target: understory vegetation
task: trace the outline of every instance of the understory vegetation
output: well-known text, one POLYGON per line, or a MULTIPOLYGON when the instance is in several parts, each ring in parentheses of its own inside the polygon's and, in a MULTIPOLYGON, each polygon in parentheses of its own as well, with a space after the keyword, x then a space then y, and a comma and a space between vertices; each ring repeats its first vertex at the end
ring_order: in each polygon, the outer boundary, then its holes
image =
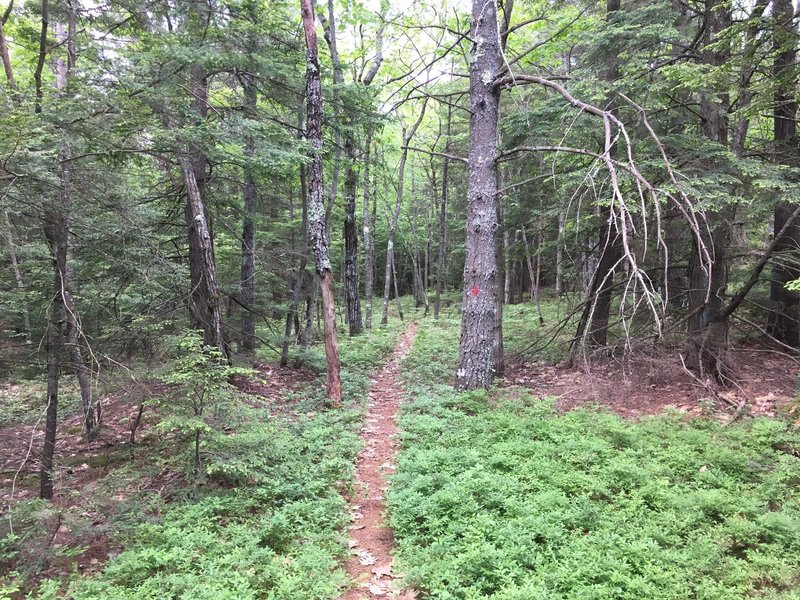
MULTIPOLYGON (((98 482, 75 492, 76 499, 55 505, 38 499, 19 502, 0 526, 0 566, 14 569, 0 581, 0 598, 42 598, 65 597, 88 600, 188 598, 214 600, 260 598, 292 600, 334 598, 347 582, 340 563, 346 552, 345 525, 349 522, 343 495, 351 486, 354 460, 361 446, 357 435, 371 372, 384 360, 395 343, 398 326, 393 320, 387 330, 376 330, 370 336, 341 343, 343 383, 349 402, 341 411, 324 410, 324 394, 319 378, 296 392, 282 394, 288 408, 282 411, 255 395, 248 395, 217 383, 203 419, 187 413, 184 406, 158 403, 160 423, 137 445, 135 462, 127 448, 118 448, 120 462, 111 469, 103 469, 98 482), (102 571, 84 578, 80 571, 88 565, 89 533, 107 538, 107 543, 118 550, 102 571), (160 473, 181 477, 183 483, 166 493, 145 484, 160 473), (202 472, 196 472, 192 461, 194 430, 202 422, 202 472), (63 527, 73 533, 69 544, 53 548, 53 530, 63 527), (87 523, 88 512, 104 512, 104 524, 87 523), (53 565, 66 565, 67 573, 55 571, 53 565), (43 573, 54 577, 40 581, 43 573)), ((168 370, 179 395, 198 383, 188 372, 198 365, 185 357, 170 364, 168 370)), ((314 365, 317 348, 311 348, 305 358, 314 365)))
POLYGON ((553 400, 533 398, 524 390, 512 387, 456 394, 449 385, 456 357, 458 322, 453 318, 424 323, 404 367, 409 400, 401 413, 402 449, 388 499, 401 567, 426 598, 445 599, 685 599, 800 598, 800 434, 788 419, 776 418, 745 419, 726 426, 711 419, 689 419, 678 411, 630 423, 605 410, 585 408, 564 413, 555 410, 553 400))

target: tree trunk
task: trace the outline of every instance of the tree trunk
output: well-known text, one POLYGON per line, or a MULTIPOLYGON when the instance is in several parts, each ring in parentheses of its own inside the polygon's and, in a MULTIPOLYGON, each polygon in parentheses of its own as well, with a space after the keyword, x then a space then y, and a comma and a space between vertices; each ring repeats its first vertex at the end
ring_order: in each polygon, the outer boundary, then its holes
MULTIPOLYGON (((773 0, 773 15, 775 19, 774 44, 778 52, 773 67, 773 74, 777 86, 774 96, 774 131, 775 151, 778 162, 794 167, 798 167, 797 103, 795 96, 796 82, 796 32, 793 16, 793 5, 791 0, 773 0)), ((800 224, 794 223, 777 241, 776 248, 777 258, 772 269, 772 279, 770 285, 770 311, 767 332, 780 342, 793 348, 800 348, 800 293, 786 289, 786 283, 800 278, 800 224)), ((777 237, 794 210, 794 205, 781 201, 774 206, 774 233, 777 237)))
POLYGON ((541 263, 543 236, 544 224, 544 217, 543 213, 540 213, 539 222, 539 231, 537 232, 536 247, 536 263, 535 274, 534 293, 535 291, 534 300, 536 306, 540 325, 544 325, 545 323, 541 307, 540 299, 541 285, 541 263))
POLYGON ((372 319, 374 276, 374 252, 373 233, 371 229, 375 225, 371 222, 370 215, 370 179, 371 135, 368 135, 366 145, 366 153, 364 166, 363 226, 364 264, 365 283, 364 285, 365 291, 365 326, 367 330, 372 330, 372 319))
POLYGON ((0 58, 2 61, 9 89, 15 102, 19 101, 18 91, 13 69, 8 48, 7 40, 5 34, 4 27, 13 7, 13 0, 12 0, 6 10, 0 21, 0 58))
POLYGON ((306 308, 305 324, 303 330, 301 345, 304 350, 307 349, 313 335, 314 316, 317 314, 317 308, 319 293, 319 275, 315 272, 309 287, 310 292, 306 308))
MULTIPOLYGON (((254 310, 255 294, 256 219, 258 199, 252 164, 255 152, 255 141, 251 133, 246 133, 244 152, 243 216, 242 230, 240 286, 241 300, 240 315, 241 313, 239 351, 252 353, 255 349, 255 336, 256 322, 254 310)), ((257 92, 252 73, 245 73, 242 78, 243 89, 245 101, 244 113, 247 119, 255 120, 256 116, 257 92)))
POLYGON ((404 321, 404 316, 402 306, 402 302, 401 297, 399 292, 399 288, 398 279, 395 260, 393 255, 392 262, 392 276, 394 288, 394 294, 397 306, 398 314, 401 321, 404 321))
POLYGON ((318 58, 317 37, 314 25, 314 12, 310 0, 301 0, 301 11, 306 43, 306 81, 307 121, 306 134, 309 145, 309 236, 314 252, 316 271, 319 275, 323 306, 324 328, 324 341, 327 365, 327 398, 333 407, 341 406, 342 399, 340 373, 340 361, 336 337, 333 280, 328 248, 327 223, 323 194, 322 135, 322 100, 320 67, 318 58))
POLYGON ((302 211, 302 245, 298 268, 292 294, 291 306, 287 314, 280 362, 281 366, 288 366, 290 338, 293 322, 299 330, 298 308, 302 292, 308 253, 308 202, 306 186, 305 165, 300 164, 300 180, 302 211))
POLYGON ((207 321, 203 322, 204 345, 216 348, 225 360, 228 356, 228 350, 224 337, 220 303, 220 293, 210 232, 206 221, 204 201, 195 178, 195 166, 188 153, 179 152, 178 159, 182 173, 186 190, 188 210, 192 225, 191 230, 195 239, 196 251, 194 268, 199 279, 197 288, 205 293, 202 297, 195 294, 196 308, 199 314, 204 314, 207 321))
POLYGON ((555 289, 556 295, 560 297, 564 292, 563 270, 564 256, 564 244, 562 239, 565 227, 565 214, 563 210, 559 213, 558 222, 558 231, 556 243, 556 254, 555 277, 555 289))
POLYGON ((356 221, 356 188, 358 175, 356 169, 356 147, 353 138, 348 134, 345 141, 345 151, 348 161, 345 179, 345 199, 346 203, 344 225, 345 259, 344 277, 345 281, 345 302, 350 335, 354 336, 362 333, 362 320, 360 298, 358 251, 358 239, 356 221))
MULTIPOLYGON (((424 116, 427 103, 426 99, 416 121, 410 130, 402 129, 403 145, 398 167, 398 181, 395 207, 390 219, 388 233, 386 265, 384 287, 383 311, 381 325, 386 325, 388 321, 388 314, 391 286, 392 271, 394 267, 394 248, 399 217, 403 199, 405 172, 408 150, 408 145, 416 132, 424 116)), ((397 282, 395 277, 395 293, 397 296, 397 282)), ((399 305, 399 294, 398 297, 398 307, 399 305)), ((400 310, 402 319, 402 310, 400 310)))
MULTIPOLYGON (((5 228, 3 232, 8 250, 15 281, 17 289, 21 295, 25 293, 25 288, 21 273, 15 248, 13 238, 11 221, 8 210, 4 210, 5 228)), ((23 319, 24 339, 26 345, 31 344, 31 329, 29 313, 26 299, 22 296, 21 301, 22 303, 20 311, 23 319)))
POLYGON ((63 291, 67 276, 66 264, 68 232, 67 218, 63 208, 51 212, 49 223, 45 223, 45 236, 50 250, 54 274, 50 321, 48 329, 47 360, 47 403, 44 440, 40 473, 40 497, 49 500, 53 498, 53 475, 56 438, 61 360, 63 344, 63 329, 65 322, 65 307, 63 291))
MULTIPOLYGON (((727 356, 728 344, 728 318, 721 313, 728 274, 726 250, 730 235, 730 224, 734 219, 735 207, 728 205, 717 211, 706 215, 706 223, 702 223, 700 240, 694 240, 689 275, 689 307, 690 315, 688 326, 690 349, 689 364, 703 375, 709 374, 722 384, 730 377, 730 367, 727 356), (711 261, 703 260, 704 252, 710 253, 711 261)), ((730 7, 717 0, 706 0, 705 8, 702 61, 706 64, 716 67, 726 64, 728 53, 710 46, 718 41, 718 35, 731 24, 730 7)), ((703 94, 700 99, 701 131, 705 138, 726 147, 728 146, 728 121, 727 117, 729 102, 727 90, 716 94, 703 94)), ((709 161, 708 169, 711 173, 717 170, 713 162, 709 161)))
MULTIPOLYGON (((600 207, 600 216, 603 229, 600 237, 602 246, 601 253, 587 298, 587 308, 584 314, 586 322, 583 327, 588 328, 588 341, 590 346, 599 348, 607 345, 614 278, 614 271, 622 255, 621 239, 614 221, 613 211, 609 204, 600 207)), ((619 78, 619 64, 615 49, 609 53, 607 67, 604 78, 607 83, 612 84, 619 78)), ((606 21, 613 21, 620 8, 620 0, 607 0, 607 7, 606 21)), ((614 110, 616 106, 616 97, 610 96, 608 103, 608 110, 614 110)), ((612 159, 616 153, 613 145, 610 151, 612 159)), ((580 337, 587 333, 585 329, 579 333, 580 337)))
POLYGON ((326 19, 323 13, 317 13, 323 26, 324 37, 329 47, 333 69, 333 97, 332 101, 333 117, 332 122, 334 130, 334 157, 327 203, 325 210, 325 217, 326 237, 330 239, 330 227, 332 211, 338 194, 338 188, 340 176, 341 160, 341 143, 339 86, 344 83, 344 79, 337 48, 336 27, 336 21, 333 0, 327 0, 327 7, 328 15, 326 19))
POLYGON ((494 343, 499 297, 496 252, 498 127, 500 92, 493 83, 502 65, 502 59, 497 14, 497 4, 492 0, 473 0, 471 34, 474 46, 470 68, 470 131, 468 169, 468 199, 461 335, 455 383, 456 390, 485 388, 490 385, 495 365, 495 347, 494 343))
MULTIPOLYGON (((442 162, 442 186, 438 225, 439 235, 437 266, 437 271, 436 292, 434 306, 434 318, 439 319, 441 303, 441 296, 445 288, 446 268, 446 221, 448 194, 449 178, 449 160, 445 155, 442 162)), ((445 154, 449 154, 449 148, 451 131, 452 111, 452 106, 448 105, 448 112, 445 139, 445 154)))

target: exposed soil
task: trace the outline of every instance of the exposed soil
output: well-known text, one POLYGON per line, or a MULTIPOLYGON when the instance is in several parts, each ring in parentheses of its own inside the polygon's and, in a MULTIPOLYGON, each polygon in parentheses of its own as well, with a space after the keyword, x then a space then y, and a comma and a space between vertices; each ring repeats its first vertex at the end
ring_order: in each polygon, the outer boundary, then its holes
POLYGON ((669 407, 697 417, 715 411, 738 417, 746 413, 755 416, 772 416, 792 405, 795 399, 800 362, 792 357, 762 348, 736 347, 730 354, 737 382, 729 387, 721 387, 711 378, 700 378, 686 370, 681 362, 679 352, 652 354, 636 354, 621 358, 596 359, 570 368, 565 364, 551 365, 514 363, 507 366, 503 385, 518 385, 529 389, 537 396, 557 397, 557 408, 564 410, 586 405, 600 405, 628 419, 657 414, 669 407))
MULTIPOLYGON (((355 494, 348 499, 352 518, 350 547, 354 554, 345 566, 353 581, 353 587, 342 595, 339 600, 364 600, 376 598, 397 597, 394 593, 393 581, 404 576, 392 571, 393 534, 385 521, 385 506, 384 493, 388 486, 386 476, 394 471, 397 451, 397 434, 396 415, 403 396, 402 386, 399 381, 400 361, 410 348, 417 333, 416 323, 409 323, 387 363, 378 371, 371 384, 366 419, 361 431, 364 447, 357 460, 356 467, 355 494)), ((399 591, 399 597, 408 600, 416 599, 416 594, 411 590, 399 591)))
MULTIPOLYGON (((81 489, 87 484, 106 475, 117 458, 112 456, 114 449, 130 443, 132 429, 139 411, 140 402, 167 392, 170 386, 158 382, 139 383, 135 387, 100 399, 102 426, 96 438, 90 442, 86 440, 83 431, 82 415, 78 414, 59 420, 56 439, 56 490, 66 490, 81 489)), ((3 485, 0 489, 1 509, 7 508, 15 476, 17 480, 14 498, 21 499, 38 493, 38 488, 34 489, 29 486, 19 486, 28 475, 38 474, 40 454, 44 433, 44 418, 33 425, 12 426, 0 429, 0 473, 3 485)), ((137 438, 157 420, 154 410, 145 403, 137 432, 137 438)), ((57 497, 55 501, 60 504, 67 499, 57 497)))

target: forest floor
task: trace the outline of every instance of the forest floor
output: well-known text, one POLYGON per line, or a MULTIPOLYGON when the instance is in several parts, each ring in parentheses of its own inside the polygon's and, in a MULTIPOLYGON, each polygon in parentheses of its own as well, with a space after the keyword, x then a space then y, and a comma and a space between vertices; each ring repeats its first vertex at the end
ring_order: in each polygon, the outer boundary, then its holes
MULTIPOLYGON (((744 600, 751 597, 800 600, 800 477, 800 430, 786 409, 795 395, 797 363, 769 353, 735 350, 742 397, 684 374, 679 359, 636 357, 629 361, 602 359, 573 370, 561 364, 509 365, 501 386, 457 395, 450 386, 458 352, 459 316, 452 312, 438 321, 426 320, 403 364, 402 375, 408 395, 398 418, 401 445, 386 501, 395 538, 395 564, 422 598, 570 599, 607 598, 744 600)), ((513 306, 508 310, 507 351, 512 357, 539 335, 531 306, 513 306)))
POLYGON ((639 353, 619 358, 604 358, 581 362, 574 365, 541 363, 509 362, 501 385, 524 387, 537 396, 558 398, 557 407, 562 410, 589 405, 604 407, 628 419, 658 414, 667 409, 674 409, 695 416, 707 415, 711 412, 731 412, 738 417, 744 412, 753 416, 774 416, 795 402, 800 364, 796 358, 763 348, 737 345, 730 350, 730 358, 735 370, 736 382, 724 388, 710 378, 701 378, 688 371, 681 362, 680 349, 670 349, 654 354, 639 353))
MULTIPOLYGON (((536 362, 509 361, 504 378, 492 390, 456 394, 450 387, 458 350, 459 316, 454 307, 437 320, 417 315, 357 338, 341 337, 345 409, 325 409, 320 350, 310 350, 303 368, 279 368, 266 357, 248 360, 254 372, 233 377, 233 403, 220 406, 224 424, 204 441, 206 475, 191 474, 186 435, 165 426, 178 390, 151 375, 147 383, 111 388, 102 398, 104 428, 96 441, 85 442, 74 391, 69 387, 59 428, 55 502, 37 500, 40 384, 3 383, 0 392, 0 462, 2 466, 0 541, 0 599, 67 597, 84 600, 183 597, 199 600, 275 598, 281 600, 356 600, 432 598, 566 598, 602 597, 739 599, 749 597, 800 599, 800 478, 800 434, 795 423, 797 362, 791 358, 753 346, 733 348, 739 385, 726 390, 686 372, 677 353, 640 354, 625 358, 602 358, 570 368, 548 356, 536 362), (142 401, 144 409, 133 445, 130 432, 142 401), (13 523, 14 535, 5 537, 2 528, 13 523)), ((511 306, 506 350, 512 358, 540 334, 530 306, 511 306)))

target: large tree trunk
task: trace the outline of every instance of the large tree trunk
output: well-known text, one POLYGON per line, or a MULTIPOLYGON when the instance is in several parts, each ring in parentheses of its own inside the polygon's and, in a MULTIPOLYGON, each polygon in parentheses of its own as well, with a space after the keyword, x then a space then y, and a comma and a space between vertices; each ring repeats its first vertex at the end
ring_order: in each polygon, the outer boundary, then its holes
POLYGON ((467 226, 466 231, 466 250, 459 357, 455 380, 455 389, 462 390, 488 387, 492 380, 495 364, 495 331, 499 304, 498 273, 496 256, 498 128, 500 93, 494 83, 502 65, 501 45, 497 17, 497 4, 492 0, 473 0, 471 34, 474 46, 470 66, 470 124, 467 226))
POLYGON ((309 236, 313 247, 317 273, 319 274, 323 308, 325 349, 327 364, 327 397, 331 405, 335 407, 341 406, 342 399, 340 373, 340 361, 336 337, 333 280, 328 248, 327 224, 326 213, 323 197, 322 132, 322 100, 320 70, 313 8, 310 0, 301 0, 301 11, 306 43, 306 82, 307 122, 306 133, 309 146, 309 214, 308 218, 309 236))
MULTIPOLYGON (((256 221, 258 198, 252 163, 255 153, 255 141, 249 132, 245 138, 244 157, 243 210, 242 229, 240 286, 241 302, 240 312, 241 316, 240 327, 239 352, 253 352, 255 348, 255 336, 256 322, 254 310, 255 296, 256 221)), ((245 73, 242 78, 242 82, 245 101, 244 112, 246 118, 254 120, 256 116, 257 92, 252 73, 245 73)))
MULTIPOLYGON (((773 68, 773 74, 777 86, 774 96, 774 129, 775 151, 778 162, 794 167, 798 166, 797 107, 795 93, 797 80, 796 73, 796 30, 793 17, 793 6, 791 0, 773 0, 773 15, 775 19, 774 44, 778 52, 773 68)), ((775 249, 777 257, 773 267, 770 288, 770 311, 767 332, 781 343, 794 348, 800 348, 800 293, 786 289, 786 283, 800 278, 800 224, 790 224, 788 231, 779 236, 775 249)), ((774 210, 774 233, 777 237, 794 210, 794 205, 783 201, 776 204, 774 210)))
MULTIPOLYGON (((188 190, 188 184, 182 169, 186 198, 184 215, 187 226, 187 234, 189 249, 188 256, 190 275, 190 291, 188 297, 188 306, 194 328, 203 330, 205 345, 214 345, 214 335, 211 325, 212 316, 208 313, 208 304, 206 300, 208 293, 203 276, 203 243, 200 232, 194 218, 191 199, 188 190)), ((205 120, 207 113, 207 84, 204 68, 196 64, 190 71, 189 89, 192 97, 191 106, 197 120, 205 120)), ((190 148, 188 159, 193 181, 203 208, 204 223, 209 223, 205 205, 207 160, 198 148, 190 148)))
MULTIPOLYGON (((58 200, 54 202, 45 218, 44 233, 50 251, 53 269, 53 290, 48 338, 47 404, 45 422, 45 432, 40 469, 40 498, 49 500, 54 497, 53 475, 58 412, 59 386, 64 335, 64 328, 69 320, 66 313, 65 292, 69 287, 69 273, 67 265, 69 234, 69 205, 70 205, 68 164, 65 160, 68 156, 67 149, 61 149, 58 155, 60 163, 59 167, 60 191, 58 200)), ((68 44, 68 59, 66 63, 59 58, 56 62, 56 90, 64 91, 68 81, 69 72, 74 60, 74 54, 70 51, 73 47, 63 27, 58 23, 54 28, 59 42, 68 44)), ((42 8, 43 31, 46 31, 48 16, 46 3, 42 8)))

